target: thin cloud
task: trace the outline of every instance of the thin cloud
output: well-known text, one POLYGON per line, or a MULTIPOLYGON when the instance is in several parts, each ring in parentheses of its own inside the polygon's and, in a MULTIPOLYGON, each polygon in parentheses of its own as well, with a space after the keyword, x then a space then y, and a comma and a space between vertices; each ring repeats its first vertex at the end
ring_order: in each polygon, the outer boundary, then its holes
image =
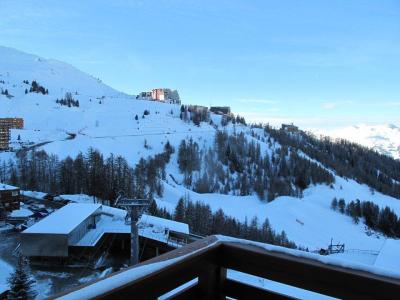
POLYGON ((233 100, 238 103, 246 103, 261 104, 268 105, 272 104, 276 104, 277 102, 273 100, 266 99, 262 99, 246 98, 241 98, 233 100))
POLYGON ((322 104, 322 108, 328 110, 335 109, 337 107, 337 103, 331 102, 327 102, 322 104))
POLYGON ((333 101, 331 102, 326 102, 322 103, 322 108, 326 110, 332 110, 338 108, 340 106, 349 105, 353 103, 352 101, 333 101))
POLYGON ((400 107, 400 101, 391 101, 393 102, 388 102, 384 103, 385 106, 390 107, 400 107))

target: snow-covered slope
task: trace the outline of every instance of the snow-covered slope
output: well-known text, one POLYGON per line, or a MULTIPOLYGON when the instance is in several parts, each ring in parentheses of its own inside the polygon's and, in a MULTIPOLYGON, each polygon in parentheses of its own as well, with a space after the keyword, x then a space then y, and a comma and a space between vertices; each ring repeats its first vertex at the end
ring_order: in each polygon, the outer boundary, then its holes
POLYGON ((121 94, 121 93, 104 84, 98 79, 92 77, 70 65, 56 60, 46 59, 40 57, 15 50, 11 48, 0 46, 0 80, 5 82, 0 88, 7 88, 10 94, 17 97, 23 96, 26 86, 22 81, 26 80, 30 81, 35 80, 49 90, 49 94, 58 97, 64 96, 65 92, 74 92, 79 91, 79 93, 93 97, 110 96, 116 96, 121 94))
MULTIPOLYGON (((90 146, 99 149, 106 155, 112 153, 126 157, 133 165, 139 158, 153 155, 162 151, 164 143, 168 140, 178 143, 189 134, 200 135, 213 131, 211 126, 204 125, 197 127, 184 123, 179 119, 180 106, 135 100, 135 98, 116 91, 88 75, 66 64, 52 60, 46 60, 33 55, 27 54, 8 48, 0 47, 0 90, 7 90, 12 97, 0 95, 0 117, 20 117, 24 119, 24 130, 12 130, 12 146, 18 149, 21 145, 28 146, 50 142, 41 148, 47 151, 58 154, 62 159, 68 155, 74 156, 81 151, 85 152, 90 146), (39 93, 25 93, 25 89, 29 90, 30 86, 22 82, 26 80, 30 81, 35 80, 49 91, 48 95, 43 95, 39 93), (79 101, 80 107, 68 107, 57 104, 56 100, 64 97, 67 91, 72 93, 74 99, 79 101), (151 114, 142 119, 144 110, 148 110, 151 114), (76 134, 76 138, 72 140, 66 140, 71 136, 67 134, 76 134), (146 150, 142 147, 146 139, 149 146, 146 150), (134 119, 137 114, 139 118, 138 122, 134 119)), ((3 153, 3 158, 10 155, 3 153)))
POLYGON ((239 196, 212 194, 199 194, 188 190, 171 182, 164 184, 165 191, 163 197, 157 200, 158 205, 172 209, 176 206, 177 198, 185 194, 195 201, 201 201, 210 205, 211 209, 216 212, 221 207, 226 214, 237 217, 241 221, 249 220, 255 215, 261 224, 267 217, 276 231, 284 230, 290 239, 294 240, 299 245, 308 247, 310 251, 322 248, 326 248, 332 239, 336 242, 345 243, 348 249, 355 249, 379 251, 387 238, 377 234, 368 235, 364 223, 354 224, 351 217, 338 213, 330 208, 331 200, 336 197, 345 199, 346 203, 356 199, 372 201, 381 207, 390 206, 400 216, 400 201, 376 192, 372 193, 367 186, 358 184, 353 181, 336 177, 336 183, 331 187, 320 185, 314 186, 305 190, 303 198, 298 198, 286 196, 282 196, 269 203, 260 201, 256 195, 243 197, 239 196))
MULTIPOLYGON (((0 89, 6 89, 15 97, 0 96, 0 117, 23 117, 25 123, 24 130, 12 130, 12 146, 16 148, 24 146, 33 146, 58 155, 61 159, 67 156, 75 156, 80 152, 86 152, 89 147, 94 147, 107 156, 111 153, 125 157, 132 166, 142 157, 146 158, 162 152, 167 140, 177 149, 182 139, 192 138, 203 148, 213 145, 217 125, 221 130, 220 116, 212 115, 214 126, 203 122, 199 126, 180 120, 180 106, 148 101, 137 100, 133 97, 118 92, 76 69, 63 63, 51 60, 47 60, 6 48, 0 46, 0 83, 0 89), (29 87, 24 80, 36 80, 49 91, 48 95, 24 92, 29 87), (64 96, 67 91, 72 92, 75 100, 79 100, 79 107, 60 106, 55 100, 64 96), (149 115, 144 115, 145 110, 150 111, 149 115)), ((239 196, 215 194, 199 194, 187 189, 181 184, 182 178, 178 168, 176 151, 166 169, 167 175, 164 184, 164 195, 156 200, 159 205, 173 210, 180 197, 188 196, 193 200, 208 203, 215 212, 220 207, 229 215, 237 218, 242 221, 257 216, 261 224, 268 217, 273 228, 278 231, 284 230, 290 240, 311 250, 327 246, 331 239, 346 243, 346 247, 364 250, 380 251, 386 238, 378 234, 367 235, 363 224, 353 224, 351 218, 329 209, 333 197, 344 198, 347 202, 357 199, 373 202, 382 207, 389 206, 400 216, 400 200, 376 192, 372 193, 369 187, 350 180, 346 180, 335 175, 336 183, 330 187, 323 185, 312 186, 305 190, 303 198, 287 197, 279 197, 270 203, 260 201, 256 195, 248 196, 239 196)), ((224 128, 229 132, 244 132, 248 140, 253 139, 250 127, 231 124, 224 128)), ((270 144, 254 139, 260 146, 262 154, 273 151, 270 144)), ((392 139, 395 147, 397 129, 393 128, 383 135, 392 139)), ((2 152, 0 156, 0 160, 7 160, 14 157, 12 153, 2 152)), ((389 243, 399 244, 399 240, 394 240, 389 243)))
POLYGON ((13 267, 7 263, 1 260, 0 261, 0 294, 8 290, 8 284, 7 280, 12 272, 13 272, 13 267))
POLYGON ((361 124, 359 125, 336 129, 325 132, 320 131, 320 133, 331 136, 335 138, 343 138, 353 142, 355 142, 364 146, 372 148, 380 153, 394 157, 396 159, 400 159, 400 127, 392 124, 372 125, 361 124))

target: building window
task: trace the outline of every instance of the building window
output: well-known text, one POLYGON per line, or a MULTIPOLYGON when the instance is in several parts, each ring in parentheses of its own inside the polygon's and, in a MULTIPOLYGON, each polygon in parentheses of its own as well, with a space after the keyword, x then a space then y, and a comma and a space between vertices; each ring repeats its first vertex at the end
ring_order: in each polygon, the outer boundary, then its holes
POLYGON ((18 196, 19 192, 17 191, 12 191, 12 195, 13 197, 18 196))

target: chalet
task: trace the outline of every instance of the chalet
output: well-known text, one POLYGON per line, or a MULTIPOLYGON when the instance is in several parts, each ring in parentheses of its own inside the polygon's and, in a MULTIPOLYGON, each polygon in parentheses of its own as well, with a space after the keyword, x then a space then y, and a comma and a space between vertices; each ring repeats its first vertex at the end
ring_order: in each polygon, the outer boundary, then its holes
POLYGON ((20 189, 17 187, 1 183, 0 184, 0 209, 2 208, 3 210, 11 212, 13 210, 18 210, 20 207, 20 189))
POLYGON ((282 124, 281 129, 282 130, 289 132, 296 132, 300 129, 292 123, 293 124, 282 124))
POLYGON ((210 109, 210 111, 216 114, 223 115, 229 115, 231 114, 231 110, 230 107, 226 106, 211 106, 210 109))

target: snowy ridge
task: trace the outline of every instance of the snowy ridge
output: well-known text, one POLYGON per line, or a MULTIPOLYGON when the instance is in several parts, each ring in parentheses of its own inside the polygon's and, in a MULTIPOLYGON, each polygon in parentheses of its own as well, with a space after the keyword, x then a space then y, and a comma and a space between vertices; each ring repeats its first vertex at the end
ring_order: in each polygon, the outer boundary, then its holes
POLYGON ((3 89, 7 88, 10 94, 16 97, 23 96, 26 85, 21 81, 26 80, 30 81, 35 80, 49 90, 49 94, 58 96, 62 96, 68 91, 73 93, 77 91, 83 94, 94 97, 107 96, 117 96, 123 94, 104 84, 99 80, 92 77, 70 65, 56 60, 47 59, 34 55, 25 53, 11 48, 0 46, 0 80, 5 81, 3 86, 0 85, 3 89))
POLYGON ((330 136, 334 138, 342 138, 357 143, 375 150, 380 153, 390 156, 396 159, 400 159, 400 127, 393 124, 372 125, 361 124, 348 127, 327 131, 321 131, 323 130, 314 131, 318 134, 322 134, 330 136))

